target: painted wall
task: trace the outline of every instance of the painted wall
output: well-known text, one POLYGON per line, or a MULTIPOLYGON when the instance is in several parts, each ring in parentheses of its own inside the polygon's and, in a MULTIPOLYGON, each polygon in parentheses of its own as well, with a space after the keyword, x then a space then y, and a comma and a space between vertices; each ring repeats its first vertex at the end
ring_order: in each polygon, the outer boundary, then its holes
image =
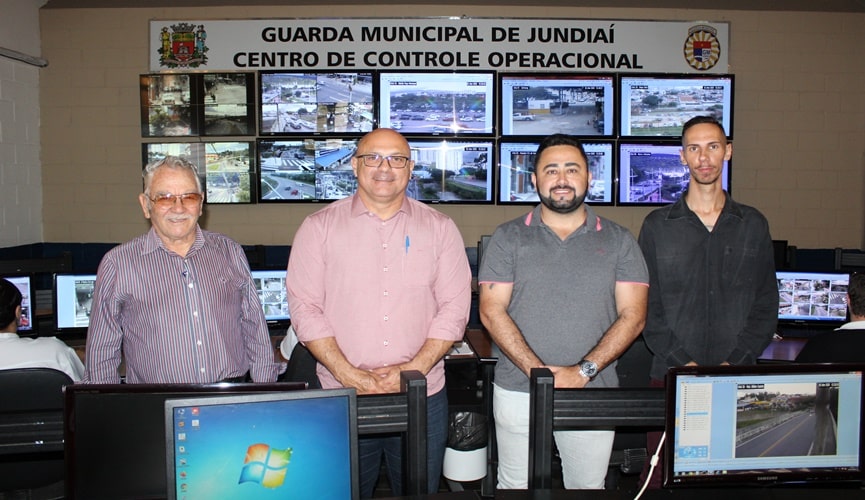
MULTIPOLYGON (((741 202, 758 207, 769 219, 773 237, 803 248, 834 247, 861 248, 865 234, 865 59, 856 53, 865 23, 864 14, 555 7, 507 7, 493 12, 482 6, 329 5, 325 6, 188 8, 46 9, 40 12, 43 54, 52 64, 41 72, 43 223, 46 242, 118 242, 130 239, 149 228, 135 199, 140 190, 141 146, 138 75, 148 72, 148 23, 149 19, 208 18, 215 19, 313 17, 403 17, 436 16, 701 20, 731 22, 730 72, 736 75, 733 196, 741 202)), ((207 206, 204 226, 225 233, 245 244, 290 244, 295 231, 305 216, 319 207, 302 205, 207 206)), ((455 219, 468 246, 473 246, 482 234, 489 234, 499 223, 524 213, 527 207, 448 206, 440 209, 455 219)), ((602 207, 597 211, 637 233, 648 208, 602 207)))
MULTIPOLYGON (((42 242, 42 193, 40 151, 40 110, 39 95, 40 69, 22 62, 0 56, 0 185, 2 189, 0 196, 0 247, 42 242)), ((47 0, 0 0, 0 47, 36 57, 41 57, 41 47, 38 10, 47 0)))

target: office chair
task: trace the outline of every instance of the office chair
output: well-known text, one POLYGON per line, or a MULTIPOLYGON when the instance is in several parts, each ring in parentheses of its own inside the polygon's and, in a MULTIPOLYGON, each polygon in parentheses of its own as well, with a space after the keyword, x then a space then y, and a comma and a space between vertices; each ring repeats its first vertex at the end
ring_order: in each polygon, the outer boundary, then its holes
POLYGON ((292 349, 291 353, 288 359, 286 371, 279 377, 279 382, 306 382, 309 389, 317 389, 322 388, 316 373, 316 368, 317 362, 308 349, 302 344, 299 341, 292 349))
POLYGON ((63 386, 74 383, 65 372, 48 368, 22 368, 18 369, 0 370, 0 436, 0 492, 39 488, 63 481, 64 477, 63 413, 64 409, 63 386))

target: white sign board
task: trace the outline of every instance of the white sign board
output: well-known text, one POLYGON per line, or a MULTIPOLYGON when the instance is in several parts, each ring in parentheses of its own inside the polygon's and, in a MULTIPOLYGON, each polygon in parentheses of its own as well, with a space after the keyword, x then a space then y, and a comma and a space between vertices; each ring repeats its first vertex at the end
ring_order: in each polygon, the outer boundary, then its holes
POLYGON ((150 22, 150 70, 154 72, 177 70, 240 71, 261 70, 324 70, 333 69, 398 70, 405 69, 526 71, 728 73, 729 24, 704 22, 542 19, 482 19, 458 18, 352 19, 203 20, 154 20, 150 22))

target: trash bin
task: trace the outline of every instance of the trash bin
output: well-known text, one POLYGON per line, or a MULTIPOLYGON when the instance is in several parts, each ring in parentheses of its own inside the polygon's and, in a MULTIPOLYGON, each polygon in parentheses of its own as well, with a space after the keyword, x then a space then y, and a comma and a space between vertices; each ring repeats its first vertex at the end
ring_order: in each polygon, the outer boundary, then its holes
POLYGON ((452 412, 449 419, 448 440, 443 463, 443 475, 447 478, 454 481, 473 481, 485 477, 487 472, 487 448, 488 424, 486 416, 480 413, 467 411, 465 412, 452 412))

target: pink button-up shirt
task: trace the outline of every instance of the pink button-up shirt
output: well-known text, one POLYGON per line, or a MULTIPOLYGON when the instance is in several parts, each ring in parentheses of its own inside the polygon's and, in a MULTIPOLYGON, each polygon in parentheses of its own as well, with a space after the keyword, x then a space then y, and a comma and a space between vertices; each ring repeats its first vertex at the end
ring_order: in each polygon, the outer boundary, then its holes
MULTIPOLYGON (((308 217, 298 230, 291 248, 287 276, 288 300, 294 329, 302 343, 332 336, 354 367, 369 369, 405 363, 414 357, 428 338, 455 341, 463 339, 471 301, 471 274, 462 237, 450 217, 407 197, 398 213, 386 221, 368 211, 357 195, 336 202, 308 217)), ((444 388, 444 367, 441 359, 427 375, 428 394, 433 394, 444 388)), ((341 386, 329 371, 319 364, 318 375, 324 389, 341 386)))

